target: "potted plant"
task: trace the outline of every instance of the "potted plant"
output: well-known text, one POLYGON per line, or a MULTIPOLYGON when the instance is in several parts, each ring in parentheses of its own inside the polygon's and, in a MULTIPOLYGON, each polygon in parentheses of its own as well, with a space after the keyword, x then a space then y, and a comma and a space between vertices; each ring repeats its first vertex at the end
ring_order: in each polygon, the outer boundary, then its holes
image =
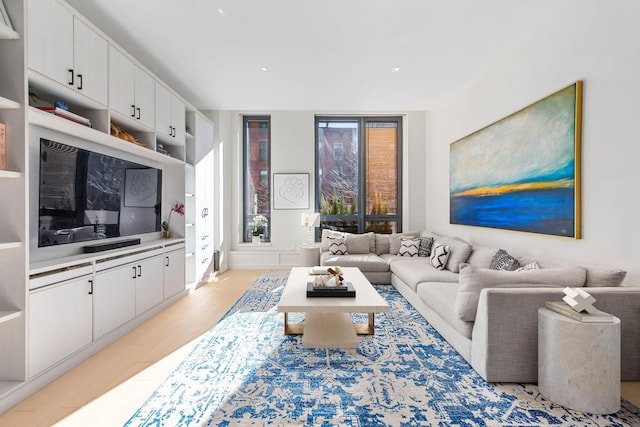
POLYGON ((184 203, 177 203, 173 205, 169 213, 167 220, 161 223, 162 233, 162 238, 169 238, 172 234, 169 228, 171 216, 173 212, 175 212, 180 215, 184 215, 184 203))
POLYGON ((252 243, 260 243, 264 236, 264 229, 268 223, 268 219, 263 215, 256 215, 254 218, 254 227, 252 233, 252 243))

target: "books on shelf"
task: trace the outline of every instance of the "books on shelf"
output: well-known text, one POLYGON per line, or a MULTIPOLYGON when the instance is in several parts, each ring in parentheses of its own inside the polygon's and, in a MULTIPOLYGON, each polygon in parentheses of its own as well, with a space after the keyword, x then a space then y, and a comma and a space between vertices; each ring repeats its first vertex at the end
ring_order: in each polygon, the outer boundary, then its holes
POLYGON ((40 110, 47 111, 55 115, 77 123, 84 125, 88 127, 92 127, 90 120, 84 117, 66 110, 62 109, 58 107, 38 107, 40 110))
POLYGON ((0 123, 0 170, 6 170, 7 168, 6 142, 6 126, 4 123, 0 123))
POLYGON ((614 315, 600 311, 599 310, 593 313, 582 312, 578 312, 571 307, 570 305, 563 301, 545 301, 545 308, 580 322, 587 323, 613 323, 615 319, 614 315))

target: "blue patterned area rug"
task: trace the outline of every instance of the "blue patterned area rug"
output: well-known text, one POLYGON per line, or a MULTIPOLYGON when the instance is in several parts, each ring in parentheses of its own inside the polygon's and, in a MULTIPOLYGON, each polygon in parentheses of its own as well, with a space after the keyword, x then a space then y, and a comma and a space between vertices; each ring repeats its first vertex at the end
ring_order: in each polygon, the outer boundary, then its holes
MULTIPOLYGON (((390 306, 390 312, 376 314, 376 335, 360 336, 360 349, 302 349, 300 336, 283 336, 283 315, 275 310, 288 274, 281 272, 269 272, 260 278, 214 327, 202 339, 190 354, 129 420, 125 426, 236 426, 240 425, 381 426, 640 426, 640 410, 624 399, 621 411, 612 415, 590 415, 566 409, 545 399, 534 384, 487 384, 391 285, 375 286, 390 306)), ((354 320, 366 323, 366 317, 354 320)))

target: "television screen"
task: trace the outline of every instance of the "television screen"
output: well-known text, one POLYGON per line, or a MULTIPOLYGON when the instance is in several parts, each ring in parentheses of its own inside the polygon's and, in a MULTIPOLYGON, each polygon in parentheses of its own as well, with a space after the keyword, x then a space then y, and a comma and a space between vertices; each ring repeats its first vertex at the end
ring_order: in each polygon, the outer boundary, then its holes
POLYGON ((161 217, 162 171, 158 169, 46 139, 40 138, 39 200, 38 246, 41 247, 160 231, 161 217))

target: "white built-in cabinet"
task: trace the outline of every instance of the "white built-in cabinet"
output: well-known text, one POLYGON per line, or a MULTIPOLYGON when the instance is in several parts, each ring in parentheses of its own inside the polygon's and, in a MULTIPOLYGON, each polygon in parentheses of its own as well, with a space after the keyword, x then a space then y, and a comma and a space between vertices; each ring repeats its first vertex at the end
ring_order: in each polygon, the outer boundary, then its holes
POLYGON ((109 50, 109 106, 115 112, 125 118, 130 118, 150 128, 154 128, 155 118, 155 82, 154 78, 138 66, 116 47, 110 45, 109 50))
POLYGON ((32 291, 29 296, 29 377, 36 375, 60 360, 61 360, 92 343, 92 332, 93 276, 89 274, 60 283, 54 284, 32 291))
POLYGON ((174 250, 166 249, 171 250, 164 255, 164 268, 163 291, 165 299, 173 296, 185 290, 185 249, 183 248, 174 250))
POLYGON ((186 116, 185 103, 162 84, 156 82, 156 124, 155 128, 159 139, 166 143, 184 145, 185 141, 185 124, 186 116))
POLYGON ((191 164, 186 175, 187 180, 192 180, 195 193, 186 196, 190 203, 195 207, 192 222, 192 229, 187 231, 187 237, 193 236, 193 245, 187 239, 187 247, 191 248, 192 257, 187 258, 187 271, 193 274, 192 278, 196 285, 209 280, 214 271, 214 224, 213 220, 214 204, 213 192, 214 168, 214 128, 212 123, 200 113, 195 112, 187 115, 188 122, 192 131, 192 144, 187 144, 187 162, 191 164))
POLYGON ((107 105, 108 87, 108 66, 107 41, 74 15, 70 9, 60 2, 49 0, 29 0, 29 67, 35 71, 65 87, 70 88, 82 94, 103 105, 107 105))
POLYGON ((10 201, 11 209, 0 209, 0 371, 0 412, 6 410, 29 390, 62 373, 78 361, 101 348, 186 293, 184 276, 191 274, 198 283, 212 271, 213 251, 213 175, 213 124, 132 56, 63 0, 3 0, 14 28, 0 23, 0 123, 6 124, 7 170, 0 170, 0 200, 10 201), (93 254, 83 254, 78 246, 72 254, 55 248, 44 256, 29 240, 35 225, 33 179, 37 180, 38 166, 32 145, 42 133, 100 150, 163 169, 163 194, 162 217, 166 218, 173 201, 185 201, 189 219, 185 228, 174 222, 172 239, 161 239, 160 235, 144 235, 140 245, 93 254), (73 112, 91 120, 91 127, 73 122, 37 108, 51 105, 57 100, 63 100, 73 112), (135 144, 113 136, 112 124, 133 135, 140 144, 135 144), (191 184, 185 184, 185 167, 191 171, 191 184), (169 156, 157 149, 157 143, 163 143, 169 156), (33 91, 39 98, 29 98, 33 91))
POLYGON ((96 274, 94 286, 94 297, 93 328, 94 338, 98 339, 119 326, 131 320, 135 317, 135 289, 133 276, 134 274, 132 266, 126 264, 108 269, 99 271, 96 274))

